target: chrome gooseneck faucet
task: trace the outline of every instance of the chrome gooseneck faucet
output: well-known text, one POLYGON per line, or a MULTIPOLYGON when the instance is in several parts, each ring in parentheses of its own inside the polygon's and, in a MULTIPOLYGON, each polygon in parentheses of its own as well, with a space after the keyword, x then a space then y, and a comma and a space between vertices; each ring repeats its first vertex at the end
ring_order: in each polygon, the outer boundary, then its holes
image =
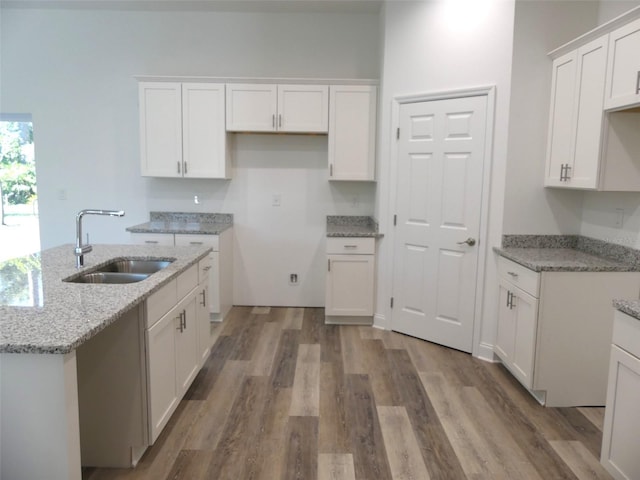
POLYGON ((78 212, 76 216, 76 245, 74 250, 76 258, 76 268, 81 268, 84 264, 84 254, 88 253, 92 251, 92 247, 88 242, 88 237, 86 244, 82 245, 82 217, 87 214, 94 215, 101 215, 122 217, 126 213, 122 210, 107 210, 85 209, 78 212))

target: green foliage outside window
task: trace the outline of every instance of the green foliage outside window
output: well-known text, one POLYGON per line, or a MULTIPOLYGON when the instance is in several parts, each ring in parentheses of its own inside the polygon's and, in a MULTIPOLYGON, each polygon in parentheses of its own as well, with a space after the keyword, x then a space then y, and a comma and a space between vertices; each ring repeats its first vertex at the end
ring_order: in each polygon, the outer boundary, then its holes
POLYGON ((33 128, 31 122, 0 122, 0 188, 3 203, 14 205, 28 204, 36 200, 36 179, 33 143, 33 128))

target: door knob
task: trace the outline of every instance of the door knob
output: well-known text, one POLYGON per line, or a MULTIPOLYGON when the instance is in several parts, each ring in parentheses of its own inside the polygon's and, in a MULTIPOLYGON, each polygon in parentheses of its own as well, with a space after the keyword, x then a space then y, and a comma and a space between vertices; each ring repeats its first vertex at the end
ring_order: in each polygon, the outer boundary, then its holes
POLYGON ((458 242, 456 243, 459 245, 466 244, 469 246, 473 246, 476 244, 476 240, 473 238, 470 237, 465 240, 466 241, 458 242))

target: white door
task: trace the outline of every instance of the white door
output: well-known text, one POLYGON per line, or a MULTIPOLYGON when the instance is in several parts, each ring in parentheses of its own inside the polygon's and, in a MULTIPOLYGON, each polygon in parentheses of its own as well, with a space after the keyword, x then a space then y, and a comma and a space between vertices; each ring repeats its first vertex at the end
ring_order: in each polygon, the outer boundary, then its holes
POLYGON ((396 213, 397 217, 394 241, 394 266, 392 326, 394 330, 467 352, 472 351, 478 260, 478 241, 480 226, 487 103, 487 96, 467 97, 411 103, 400 105, 400 137, 398 141, 398 152, 396 213))

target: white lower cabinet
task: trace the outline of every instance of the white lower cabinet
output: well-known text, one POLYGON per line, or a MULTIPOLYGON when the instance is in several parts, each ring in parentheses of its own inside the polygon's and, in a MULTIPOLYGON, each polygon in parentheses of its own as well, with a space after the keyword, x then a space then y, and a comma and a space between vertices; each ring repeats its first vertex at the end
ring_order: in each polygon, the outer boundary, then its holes
POLYGON ((545 271, 538 273, 503 257, 498 258, 499 285, 499 308, 494 352, 509 370, 540 402, 552 407, 583 406, 603 406, 606 399, 610 341, 613 323, 607 320, 613 298, 637 298, 640 287, 640 272, 569 272, 545 271))
POLYGON ((328 256, 326 282, 325 314, 327 323, 370 323, 373 314, 374 292, 375 244, 373 238, 327 238, 327 250, 328 256))
POLYGON ((514 375, 526 388, 533 388, 533 374, 538 306, 538 299, 505 280, 501 279, 499 285, 499 301, 498 324, 495 348, 496 352, 514 375))
POLYGON ((171 245, 180 246, 187 246, 192 245, 213 247, 213 252, 209 254, 210 267, 207 271, 209 275, 209 297, 207 303, 210 315, 212 321, 223 321, 233 305, 233 229, 229 228, 218 235, 200 234, 131 233, 131 239, 134 244, 171 245))
POLYGON ((614 317, 614 328, 609 371, 607 396, 601 454, 601 462, 613 477, 620 480, 640 479, 640 415, 638 409, 640 402, 640 320, 639 320, 616 310, 614 317))
POLYGON ((149 297, 146 303, 146 336, 148 409, 149 425, 149 443, 153 444, 167 423, 182 398, 193 381, 208 355, 211 348, 208 311, 205 306, 208 287, 208 276, 202 276, 200 272, 208 272, 206 267, 210 265, 208 256, 149 297))

